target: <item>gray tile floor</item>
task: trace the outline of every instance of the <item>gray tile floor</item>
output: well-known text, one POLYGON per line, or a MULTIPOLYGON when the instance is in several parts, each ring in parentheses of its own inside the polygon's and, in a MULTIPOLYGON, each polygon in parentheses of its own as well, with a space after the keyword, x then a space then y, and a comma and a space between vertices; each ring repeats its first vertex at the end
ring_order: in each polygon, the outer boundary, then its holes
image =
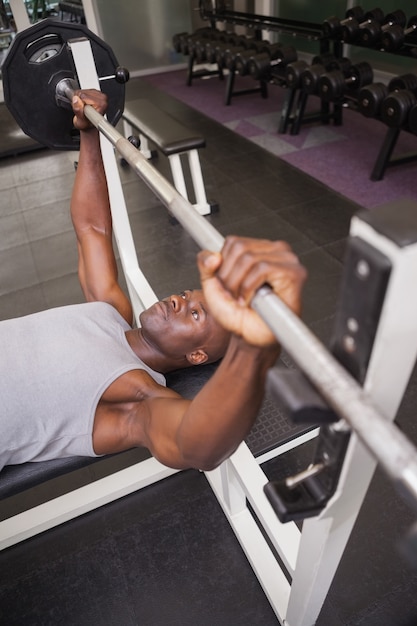
POLYGON ((69 202, 74 175, 74 155, 69 153, 56 154, 41 150, 21 157, 8 159, 1 164, 0 174, 1 196, 0 231, 0 315, 2 319, 36 311, 81 298, 81 293, 74 280, 76 268, 76 247, 69 214, 69 202))

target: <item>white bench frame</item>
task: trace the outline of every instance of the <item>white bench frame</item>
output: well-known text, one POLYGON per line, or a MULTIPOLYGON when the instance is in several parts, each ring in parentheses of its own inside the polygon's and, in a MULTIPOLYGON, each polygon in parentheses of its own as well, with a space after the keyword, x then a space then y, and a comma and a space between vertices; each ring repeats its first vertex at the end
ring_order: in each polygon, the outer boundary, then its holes
MULTIPOLYGON (((181 157, 187 158, 193 187, 194 195, 196 201, 193 205, 197 212, 201 215, 207 215, 212 212, 212 208, 210 204, 207 200, 199 155, 197 149, 191 149, 181 153, 171 154, 168 157, 175 188, 185 199, 189 200, 189 194, 187 189, 181 157)), ((126 103, 122 119, 124 136, 128 137, 135 134, 135 131, 139 133, 140 143, 140 151, 146 159, 151 159, 153 156, 148 137, 143 133, 140 118, 129 110, 129 103, 126 103)))

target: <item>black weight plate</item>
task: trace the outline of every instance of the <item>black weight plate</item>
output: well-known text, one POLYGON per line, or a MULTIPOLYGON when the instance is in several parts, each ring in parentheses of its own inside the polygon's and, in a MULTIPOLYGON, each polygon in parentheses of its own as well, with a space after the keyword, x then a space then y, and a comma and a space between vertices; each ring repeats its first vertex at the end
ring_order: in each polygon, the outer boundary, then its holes
POLYGON ((416 96, 411 92, 404 89, 389 95, 384 101, 381 108, 381 118, 384 123, 393 128, 400 128, 406 121, 410 110, 416 103, 416 96))
MULTIPOLYGON (((5 102, 16 121, 25 133, 40 143, 54 149, 77 149, 79 145, 79 135, 73 128, 71 107, 65 108, 57 105, 55 99, 55 86, 61 78, 76 78, 72 55, 67 43, 71 39, 86 38, 90 39, 98 77, 114 75, 118 64, 111 48, 84 25, 45 19, 17 34, 12 44, 2 67, 2 73, 5 102)), ((113 79, 101 82, 101 88, 108 98, 107 119, 114 126, 123 114, 125 91, 125 86, 113 79)))
POLYGON ((371 118, 379 116, 383 100, 388 96, 388 89, 384 83, 375 83, 361 89, 358 96, 358 104, 359 112, 363 114, 366 117, 371 117, 371 118))

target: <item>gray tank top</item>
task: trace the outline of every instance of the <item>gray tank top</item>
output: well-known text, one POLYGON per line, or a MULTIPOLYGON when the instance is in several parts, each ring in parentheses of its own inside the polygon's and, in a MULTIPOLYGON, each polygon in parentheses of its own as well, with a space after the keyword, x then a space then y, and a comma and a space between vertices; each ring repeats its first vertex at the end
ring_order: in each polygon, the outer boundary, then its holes
POLYGON ((74 456, 96 456, 92 444, 92 431, 96 407, 103 393, 115 379, 130 370, 139 369, 147 371, 158 384, 165 385, 164 376, 152 370, 137 357, 128 344, 124 333, 131 328, 117 311, 109 304, 97 302, 52 309, 24 317, 0 322, 0 471, 4 465, 74 456))

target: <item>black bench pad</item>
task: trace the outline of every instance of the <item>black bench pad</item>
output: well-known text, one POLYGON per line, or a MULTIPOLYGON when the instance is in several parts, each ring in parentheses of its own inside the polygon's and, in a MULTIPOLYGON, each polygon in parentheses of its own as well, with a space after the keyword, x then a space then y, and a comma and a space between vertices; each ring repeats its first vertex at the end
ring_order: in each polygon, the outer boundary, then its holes
POLYGON ((123 115, 126 121, 136 128, 151 141, 167 156, 205 147, 205 139, 202 137, 193 133, 179 122, 147 100, 145 99, 136 99, 126 103, 123 115))

